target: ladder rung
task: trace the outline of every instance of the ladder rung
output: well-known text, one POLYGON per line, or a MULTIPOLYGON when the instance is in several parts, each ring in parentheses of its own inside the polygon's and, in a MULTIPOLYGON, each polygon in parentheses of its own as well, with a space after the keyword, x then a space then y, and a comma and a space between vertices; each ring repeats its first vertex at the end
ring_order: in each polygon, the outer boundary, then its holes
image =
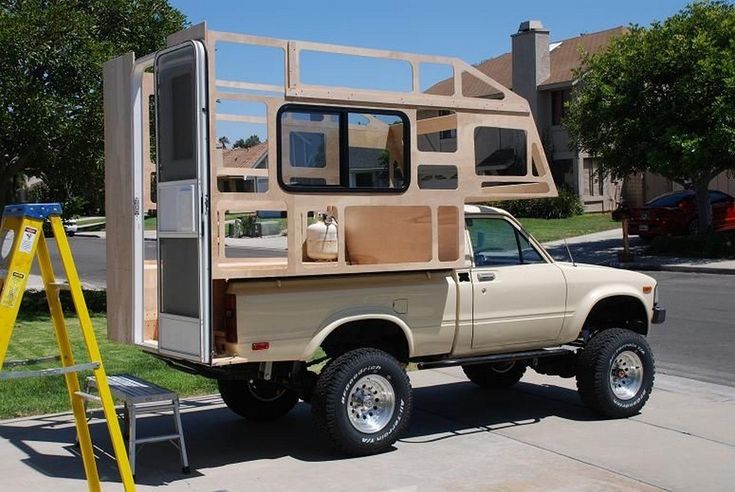
POLYGON ((135 440, 136 444, 142 444, 167 441, 178 440, 182 437, 178 434, 170 434, 168 435, 154 436, 142 438, 136 438, 135 440))
POLYGON ((88 363, 77 364, 69 366, 32 371, 10 371, 0 372, 0 379, 15 379, 35 377, 43 377, 64 374, 74 372, 78 372, 86 370, 93 370, 100 367, 100 362, 90 362, 88 363))
POLYGON ((80 391, 78 391, 74 393, 75 395, 84 399, 94 401, 100 402, 102 401, 100 397, 86 392, 80 391))

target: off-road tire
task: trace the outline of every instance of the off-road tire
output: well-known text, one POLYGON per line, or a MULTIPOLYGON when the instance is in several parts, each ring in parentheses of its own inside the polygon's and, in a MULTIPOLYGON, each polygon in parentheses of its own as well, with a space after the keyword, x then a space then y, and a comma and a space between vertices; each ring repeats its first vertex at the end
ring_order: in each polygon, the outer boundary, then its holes
POLYGON ((604 416, 610 418, 625 418, 638 414, 650 396, 655 376, 655 365, 652 351, 645 337, 629 330, 618 328, 612 328, 601 331, 591 338, 579 355, 577 362, 577 386, 580 397, 587 406, 604 416), (631 398, 622 399, 614 394, 611 375, 619 356, 627 351, 634 353, 640 360, 643 372, 640 387, 631 398))
POLYGON ((325 367, 320 374, 311 399, 313 417, 316 424, 337 451, 347 455, 356 456, 376 454, 390 449, 407 427, 412 409, 412 392, 409 378, 400 363, 392 356, 378 349, 370 348, 363 348, 350 351, 338 357, 325 367), (356 387, 356 383, 369 376, 378 376, 389 385, 393 395, 393 412, 383 427, 374 432, 362 432, 353 425, 348 414, 353 411, 351 404, 351 393, 356 387))
POLYGON ((526 364, 519 361, 512 361, 511 365, 507 367, 506 363, 495 363, 475 364, 462 366, 463 371, 469 380, 481 387, 491 389, 507 388, 512 386, 519 382, 526 370, 526 364))
POLYGON ((268 421, 278 419, 287 413, 298 403, 299 399, 296 393, 289 389, 264 381, 231 380, 219 379, 218 386, 222 399, 229 409, 248 420, 255 421, 268 421))

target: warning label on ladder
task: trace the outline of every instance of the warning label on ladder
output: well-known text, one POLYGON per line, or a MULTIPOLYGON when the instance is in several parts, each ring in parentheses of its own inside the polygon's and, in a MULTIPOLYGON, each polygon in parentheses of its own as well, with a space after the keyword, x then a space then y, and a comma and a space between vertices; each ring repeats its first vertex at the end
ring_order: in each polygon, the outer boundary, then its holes
POLYGON ((32 249, 36 235, 38 230, 32 227, 26 227, 23 232, 21 240, 19 247, 19 251, 25 253, 30 253, 32 249))
POLYGON ((0 305, 12 308, 19 299, 23 293, 23 289, 22 288, 25 277, 24 273, 14 272, 7 278, 2 299, 0 299, 0 305))

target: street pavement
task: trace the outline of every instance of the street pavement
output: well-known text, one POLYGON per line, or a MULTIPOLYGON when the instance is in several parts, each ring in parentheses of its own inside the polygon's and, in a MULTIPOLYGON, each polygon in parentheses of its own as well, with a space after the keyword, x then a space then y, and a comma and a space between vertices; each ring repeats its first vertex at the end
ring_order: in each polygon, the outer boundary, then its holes
MULTIPOLYGON (((215 395, 184 400, 183 420, 192 471, 191 475, 181 475, 178 453, 171 444, 148 444, 139 451, 136 475, 139 491, 160 487, 172 491, 312 490, 399 491, 480 490, 524 491, 731 490, 735 479, 735 426, 731 425, 735 404, 735 389, 664 375, 657 376, 654 393, 640 415, 625 420, 603 420, 581 405, 572 380, 537 375, 531 371, 511 390, 482 390, 466 380, 459 368, 410 372, 414 393, 414 414, 409 430, 392 451, 376 456, 346 459, 331 452, 311 421, 309 407, 302 403, 281 420, 271 423, 249 423, 232 414, 215 395)), ((68 414, 0 422, 0 473, 3 490, 32 490, 77 491, 85 488, 81 461, 72 445, 75 431, 68 414)), ((93 420, 93 436, 96 442, 104 490, 120 490, 117 471, 109 455, 110 447, 103 421, 93 420)), ((140 427, 144 434, 167 431, 170 417, 143 417, 140 427)))
MULTIPOLYGON (((653 326, 649 336, 658 367, 655 391, 641 415, 625 420, 602 420, 580 404, 573 381, 529 373, 513 390, 482 391, 467 381, 457 368, 410 373, 415 390, 415 411, 411 427, 394 451, 373 457, 345 459, 330 452, 312 424, 307 404, 300 403, 288 416, 276 423, 247 423, 228 411, 216 395, 185 400, 183 417, 193 474, 181 475, 177 451, 168 444, 150 444, 140 450, 137 477, 140 490, 163 486, 170 490, 240 491, 247 490, 632 490, 731 490, 735 479, 735 429, 732 418, 735 409, 734 306, 732 302, 735 276, 668 272, 648 272, 659 281, 661 303, 668 309, 666 324, 653 326)), ((81 461, 73 448, 74 430, 69 413, 0 422, 0 490, 80 490, 85 487, 81 461)), ((71 238, 83 280, 104 279, 104 238, 71 238)), ((93 429, 105 490, 121 490, 103 422, 96 420, 93 429)), ((594 263, 602 244, 610 244, 606 256, 613 254, 620 240, 605 232, 595 241, 569 240, 575 260, 594 263)), ((158 417, 145 417, 141 426, 143 434, 164 431, 169 422, 158 417)), ((565 260, 566 246, 549 248, 565 260)), ((146 241, 147 255, 155 253, 155 241, 146 241)))

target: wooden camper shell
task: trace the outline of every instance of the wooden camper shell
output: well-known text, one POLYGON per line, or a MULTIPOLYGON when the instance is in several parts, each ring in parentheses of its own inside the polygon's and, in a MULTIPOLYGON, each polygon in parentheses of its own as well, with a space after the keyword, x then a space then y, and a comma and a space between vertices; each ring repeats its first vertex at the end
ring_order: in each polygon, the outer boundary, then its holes
MULTIPOLYGON (((207 58, 210 187, 209 194, 212 281, 256 278, 458 268, 465 265, 463 204, 496 200, 556 196, 556 190, 527 101, 460 59, 299 41, 291 41, 209 30, 204 22, 168 37, 169 48, 191 40, 203 43, 207 58), (289 108, 359 112, 363 114, 399 114, 403 122, 402 135, 405 187, 380 190, 292 187, 283 178, 284 156, 282 134, 293 131, 282 116, 289 108), (302 56, 305 52, 398 61, 411 67, 410 91, 396 92, 311 84, 303 81, 302 56), (287 256, 270 258, 228 258, 226 226, 228 212, 253 212, 261 210, 283 210, 287 217, 287 256), (240 80, 218 79, 218 43, 276 48, 283 54, 283 85, 240 80), (217 123, 222 121, 264 125, 267 130, 267 167, 242 169, 224 166, 223 150, 216 145, 217 123), (523 172, 476 172, 478 148, 484 128, 518 130, 525 132, 523 172), (308 225, 315 212, 328 211, 337 218, 338 254, 336 261, 311 261, 304 252, 308 225), (422 64, 439 64, 452 68, 450 90, 422 92, 422 64), (235 176, 268 179, 266 192, 219 191, 217 180, 235 176), (456 184, 447 188, 422 187, 420 169, 456 168, 456 184), (224 101, 263 104, 266 116, 226 113, 217 107, 224 101), (420 141, 453 130, 456 150, 449 152, 429 151, 420 141), (469 80, 488 88, 485 93, 464 93, 469 80)), ((149 101, 154 91, 153 54, 137 59, 131 52, 105 63, 105 133, 108 296, 117 300, 110 326, 132 326, 135 319, 143 319, 143 274, 143 213, 153 208, 151 178, 156 173, 150 150, 149 101)), ((132 342, 128 329, 112 337, 132 342)), ((298 169, 306 177, 314 169, 298 169)), ((396 129, 387 138, 398 139, 396 129)))

